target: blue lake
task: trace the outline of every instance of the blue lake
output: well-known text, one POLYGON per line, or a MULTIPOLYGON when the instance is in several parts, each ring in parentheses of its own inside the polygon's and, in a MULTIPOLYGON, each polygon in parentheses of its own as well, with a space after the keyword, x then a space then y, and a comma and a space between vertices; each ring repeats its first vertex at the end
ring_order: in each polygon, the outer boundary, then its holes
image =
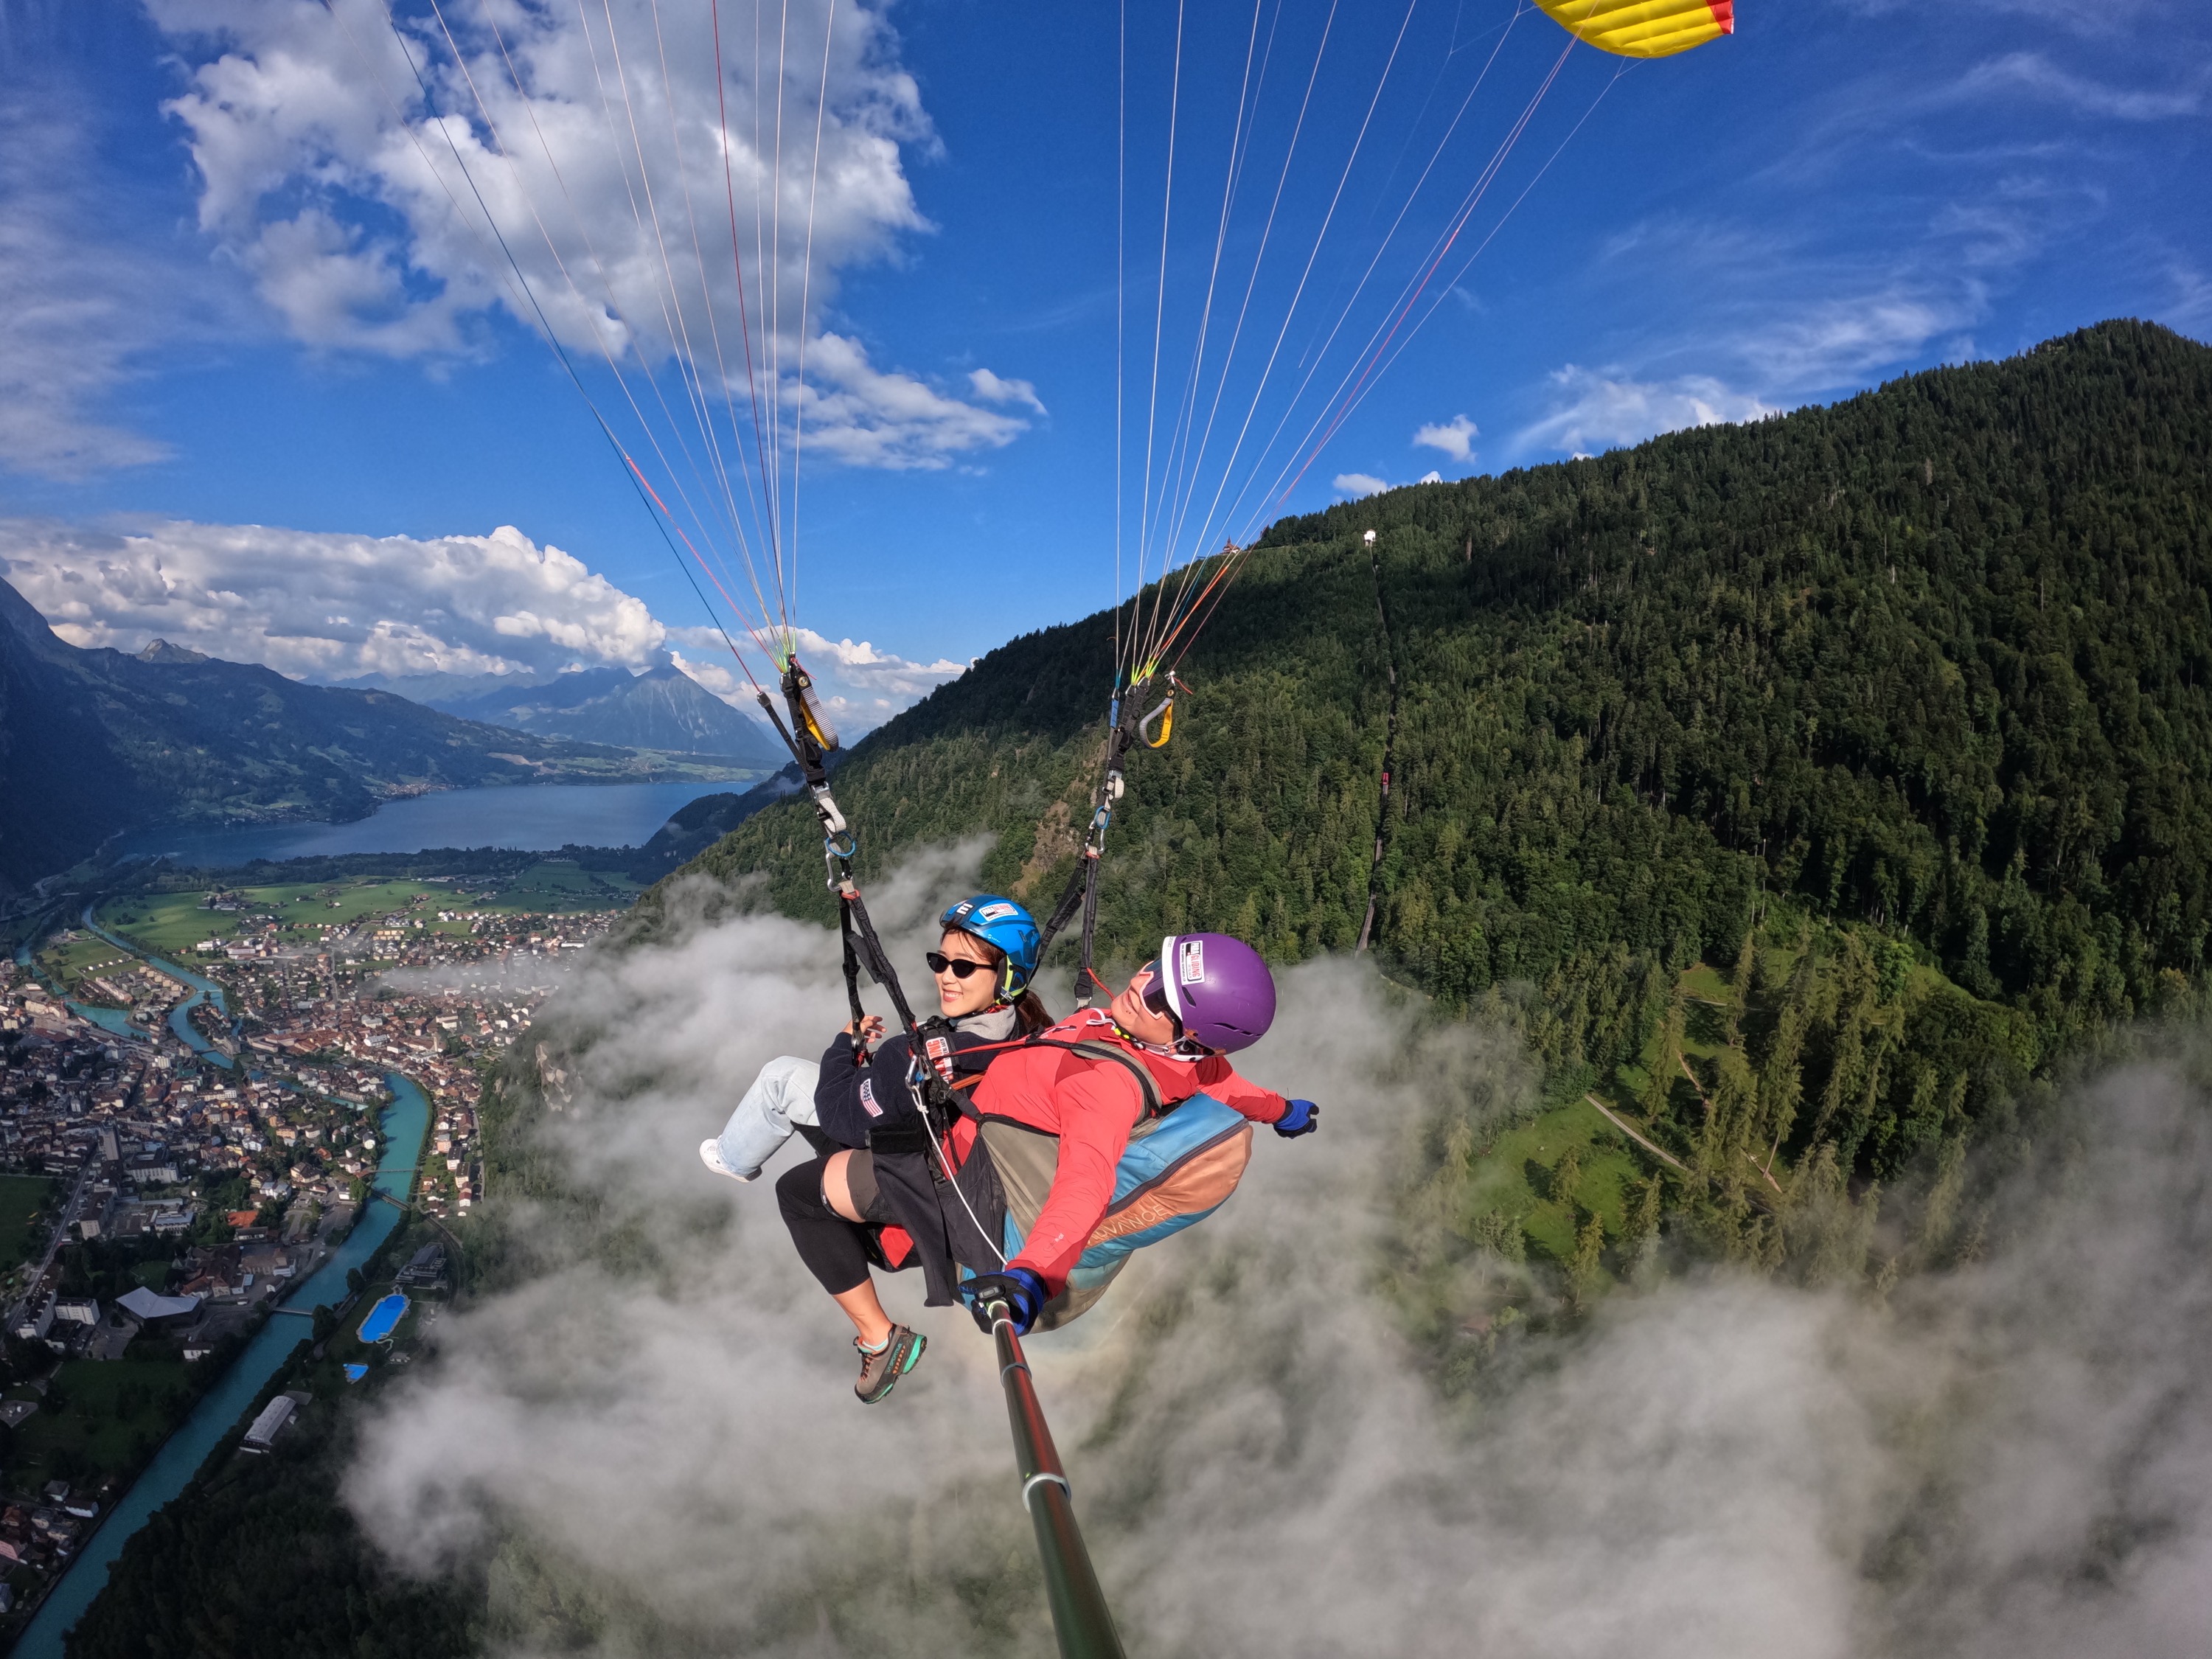
MULTIPOLYGON (((92 1535, 12 1650, 14 1659, 64 1659, 64 1638, 107 1583, 108 1571, 132 1534, 187 1486, 198 1468, 309 1332, 308 1322, 295 1314, 274 1313, 226 1374, 160 1451, 92 1535)), ((397 1224, 402 1213, 395 1205, 372 1199, 354 1229, 327 1263, 286 1297, 283 1306, 302 1313, 322 1303, 335 1306, 347 1296, 347 1272, 362 1265, 397 1224)), ((389 1073, 395 1103, 382 1115, 380 1140, 388 1155, 374 1182, 375 1191, 397 1200, 406 1198, 429 1118, 428 1100, 416 1086, 399 1073, 389 1073)))
POLYGON ((745 782, 513 786, 445 790, 386 803, 368 818, 341 824, 315 823, 234 826, 173 826, 133 832, 117 843, 123 854, 172 855, 188 866, 226 869, 255 860, 367 853, 413 853, 445 848, 551 852, 565 845, 616 847, 642 845, 678 809, 703 795, 744 791, 745 782))

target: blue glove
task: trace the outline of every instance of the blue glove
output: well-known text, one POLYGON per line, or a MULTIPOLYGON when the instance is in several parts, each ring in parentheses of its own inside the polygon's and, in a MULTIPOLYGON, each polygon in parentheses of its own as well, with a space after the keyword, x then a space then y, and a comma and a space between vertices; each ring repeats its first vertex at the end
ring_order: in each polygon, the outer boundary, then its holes
POLYGON ((1312 1101, 1296 1099, 1291 1101, 1286 1110, 1273 1127, 1279 1137, 1291 1138, 1311 1133, 1317 1128, 1320 1108, 1312 1101))
POLYGON ((1005 1303, 1018 1334, 1027 1334, 1050 1297, 1044 1282, 1039 1274, 1026 1267, 1010 1267, 1001 1273, 975 1275, 960 1287, 980 1328, 988 1334, 994 1325, 988 1309, 994 1301, 1005 1303))

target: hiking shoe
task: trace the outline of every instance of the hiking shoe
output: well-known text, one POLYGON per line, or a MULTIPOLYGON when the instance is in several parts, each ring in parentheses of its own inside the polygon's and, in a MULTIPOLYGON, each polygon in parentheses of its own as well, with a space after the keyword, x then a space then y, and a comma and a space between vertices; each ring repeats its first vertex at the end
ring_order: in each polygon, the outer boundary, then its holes
POLYGON ((854 1389, 863 1404, 877 1403, 890 1394, 899 1377, 914 1366, 926 1348, 926 1338, 907 1327, 894 1325, 884 1346, 872 1352, 855 1339, 854 1345, 861 1357, 861 1370, 854 1389))
POLYGON ((701 1159, 710 1170, 743 1183, 749 1183, 757 1180, 763 1172, 759 1168, 749 1172, 740 1172, 730 1167, 722 1157, 718 1139, 709 1139, 701 1143, 700 1152, 701 1159))

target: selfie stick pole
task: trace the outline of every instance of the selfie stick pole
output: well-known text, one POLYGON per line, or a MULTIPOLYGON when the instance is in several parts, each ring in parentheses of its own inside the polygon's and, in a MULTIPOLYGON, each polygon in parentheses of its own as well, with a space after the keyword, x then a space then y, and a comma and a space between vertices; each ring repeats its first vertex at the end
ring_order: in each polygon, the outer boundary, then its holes
POLYGON ((1063 1659, 1125 1659, 1123 1650, 1073 1514, 1070 1486, 1040 1406, 1019 1340, 1005 1303, 994 1301, 988 1308, 1025 1504, 1035 1528, 1059 1650, 1063 1659))

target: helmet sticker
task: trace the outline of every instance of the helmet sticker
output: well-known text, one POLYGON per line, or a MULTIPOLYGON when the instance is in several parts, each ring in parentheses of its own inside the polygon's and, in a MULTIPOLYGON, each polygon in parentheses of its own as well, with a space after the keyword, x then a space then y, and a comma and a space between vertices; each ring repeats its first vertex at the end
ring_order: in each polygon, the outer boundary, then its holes
POLYGON ((1177 959, 1177 978, 1180 985, 1188 986, 1202 983, 1205 977, 1203 939, 1189 938, 1178 942, 1176 949, 1177 959))
POLYGON ((1018 907, 1009 902, 1001 902, 985 906, 976 913, 975 920, 984 923, 991 923, 1015 915, 1018 907))

